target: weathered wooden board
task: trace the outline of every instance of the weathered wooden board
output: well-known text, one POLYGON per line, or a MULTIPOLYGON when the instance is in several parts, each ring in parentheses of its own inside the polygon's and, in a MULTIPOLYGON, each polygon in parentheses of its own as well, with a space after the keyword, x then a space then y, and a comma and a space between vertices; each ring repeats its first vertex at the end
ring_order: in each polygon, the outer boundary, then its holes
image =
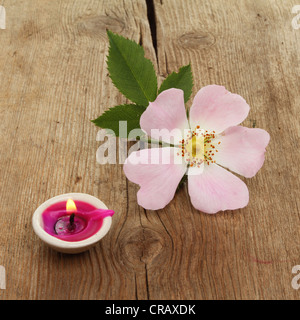
POLYGON ((108 47, 106 28, 144 43, 148 57, 155 56, 147 16, 147 8, 144 1, 31 1, 5 1, 4 5, 7 12, 7 30, 0 30, 1 51, 0 56, 0 108, 1 112, 0 171, 1 180, 0 251, 0 264, 6 267, 6 290, 0 290, 0 297, 4 299, 74 299, 147 298, 145 271, 138 266, 132 268, 123 246, 131 249, 136 253, 126 241, 133 236, 140 224, 139 214, 144 214, 133 199, 136 191, 132 188, 129 206, 127 184, 121 165, 99 165, 96 161, 96 152, 101 142, 96 141, 97 129, 90 121, 112 106, 126 101, 113 86, 107 74, 105 61, 108 47), (117 212, 111 232, 95 249, 77 256, 66 256, 55 252, 43 245, 33 232, 30 220, 36 207, 50 197, 67 192, 84 192, 100 198, 117 212), (124 223, 130 218, 133 222, 124 229, 124 223))
POLYGON ((0 299, 285 299, 299 299, 299 293, 291 287, 292 267, 299 263, 299 139, 299 68, 300 30, 294 30, 291 26, 293 2, 276 0, 185 1, 173 0, 149 1, 147 5, 143 0, 83 1, 33 0, 19 1, 5 0, 1 5, 5 6, 7 14, 6 30, 0 30, 1 51, 0 56, 0 198, 1 204, 0 227, 0 264, 6 267, 6 290, 0 290, 0 299), (107 74, 105 61, 108 47, 106 27, 143 44, 147 57, 153 61, 161 79, 184 64, 191 62, 195 81, 194 94, 204 85, 215 83, 241 95, 249 102, 252 111, 243 125, 264 128, 271 134, 265 165, 255 178, 245 179, 250 191, 250 203, 246 209, 210 215, 198 212, 191 207, 186 187, 180 190, 173 201, 164 209, 156 212, 145 211, 137 205, 136 194, 138 187, 126 180, 121 165, 101 165, 96 162, 96 151, 101 142, 96 142, 97 130, 89 120, 98 116, 109 107, 126 101, 113 86, 107 74), (34 234, 31 225, 31 217, 36 207, 50 197, 67 192, 84 192, 98 197, 117 212, 113 220, 112 230, 96 247, 80 255, 70 256, 57 253, 44 245, 34 234))
POLYGON ((299 74, 300 31, 292 28, 291 22, 294 15, 290 12, 295 3, 291 1, 256 1, 252 0, 238 1, 190 1, 162 0, 155 3, 159 72, 164 76, 181 65, 191 62, 195 78, 194 95, 202 86, 214 83, 223 85, 229 90, 243 96, 251 106, 249 117, 243 124, 249 127, 256 126, 267 130, 272 135, 264 166, 253 179, 244 179, 250 190, 250 201, 248 207, 242 210, 222 213, 212 216, 200 213, 192 209, 187 202, 188 197, 187 190, 182 190, 173 203, 159 215, 174 242, 173 259, 167 269, 173 274, 173 281, 169 282, 171 275, 161 277, 156 287, 161 287, 160 291, 149 291, 161 299, 169 293, 175 298, 226 299, 270 299, 299 298, 299 293, 291 287, 292 267, 300 263, 299 250, 300 237, 299 222, 299 113, 300 99, 299 74))

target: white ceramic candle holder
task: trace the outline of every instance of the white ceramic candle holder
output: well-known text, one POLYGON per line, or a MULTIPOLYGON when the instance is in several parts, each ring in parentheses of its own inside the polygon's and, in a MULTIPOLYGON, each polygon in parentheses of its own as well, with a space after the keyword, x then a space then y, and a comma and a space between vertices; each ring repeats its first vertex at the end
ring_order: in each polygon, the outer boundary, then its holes
POLYGON ((82 201, 90 204, 98 209, 108 209, 104 203, 98 199, 90 195, 81 193, 69 193, 56 196, 48 200, 39 206, 34 213, 32 219, 32 223, 34 231, 41 240, 54 249, 60 252, 73 254, 82 252, 88 250, 104 237, 110 229, 112 222, 112 217, 108 216, 103 219, 102 225, 99 231, 90 237, 84 240, 71 242, 62 240, 55 237, 46 232, 44 229, 42 214, 47 208, 54 204, 62 201, 66 201, 71 198, 75 201, 82 201))

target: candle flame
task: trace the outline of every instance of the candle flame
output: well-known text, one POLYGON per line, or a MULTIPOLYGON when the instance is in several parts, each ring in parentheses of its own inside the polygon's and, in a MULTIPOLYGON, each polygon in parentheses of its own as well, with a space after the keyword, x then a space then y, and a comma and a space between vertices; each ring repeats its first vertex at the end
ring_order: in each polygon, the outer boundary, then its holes
POLYGON ((77 211, 77 208, 73 200, 72 199, 68 199, 66 205, 66 211, 69 213, 73 213, 77 211))

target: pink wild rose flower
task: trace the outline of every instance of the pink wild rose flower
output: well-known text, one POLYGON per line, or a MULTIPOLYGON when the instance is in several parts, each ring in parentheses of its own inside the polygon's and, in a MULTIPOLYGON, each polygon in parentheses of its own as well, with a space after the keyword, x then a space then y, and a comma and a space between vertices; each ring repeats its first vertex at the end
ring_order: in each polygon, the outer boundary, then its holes
POLYGON ((179 89, 168 89, 159 94, 154 102, 150 102, 148 107, 140 119, 140 125, 143 131, 152 138, 173 144, 167 147, 146 149, 131 153, 124 163, 124 171, 127 178, 140 186, 137 196, 139 205, 146 209, 157 210, 165 207, 173 198, 179 183, 186 173, 188 177, 188 190, 192 205, 197 209, 203 212, 210 213, 227 210, 232 210, 245 207, 249 200, 249 193, 246 184, 236 176, 224 168, 248 178, 253 177, 263 165, 265 149, 269 142, 270 136, 266 131, 258 128, 248 128, 238 125, 248 116, 249 106, 241 96, 228 92, 223 86, 209 85, 199 90, 194 99, 189 115, 188 122, 184 101, 184 92, 179 89))

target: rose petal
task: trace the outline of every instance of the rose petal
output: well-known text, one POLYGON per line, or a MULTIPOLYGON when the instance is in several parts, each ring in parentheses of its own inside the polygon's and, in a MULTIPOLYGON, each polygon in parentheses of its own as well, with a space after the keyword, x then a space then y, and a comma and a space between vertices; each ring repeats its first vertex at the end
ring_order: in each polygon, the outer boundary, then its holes
POLYGON ((190 125, 192 130, 199 125, 201 129, 207 130, 210 132, 214 131, 217 133, 223 132, 226 128, 240 124, 247 116, 249 111, 249 106, 241 96, 228 92, 223 86, 213 85, 209 85, 199 90, 194 99, 190 112, 190 125))
POLYGON ((140 126, 146 133, 154 139, 163 141, 168 143, 177 144, 184 138, 184 130, 189 128, 184 101, 184 95, 183 90, 171 88, 160 93, 154 102, 150 102, 148 107, 142 115, 140 119, 140 126), (170 136, 171 130, 174 130, 172 135, 170 136))
POLYGON ((253 177, 263 165, 265 157, 265 149, 269 142, 270 138, 269 134, 265 130, 257 128, 248 128, 240 126, 235 126, 225 130, 219 139, 222 143, 217 146, 218 153, 215 152, 214 160, 219 164, 231 170, 248 178, 253 177))
POLYGON ((134 152, 126 159, 124 166, 124 171, 127 178, 141 187, 137 194, 138 204, 146 209, 153 210, 157 210, 165 207, 173 198, 178 185, 181 179, 185 173, 187 168, 185 162, 183 162, 180 154, 181 150, 177 148, 154 148, 150 149, 146 149, 134 152), (180 156, 176 156, 178 152, 180 156))
POLYGON ((217 213, 218 211, 231 210, 245 207, 248 203, 249 197, 248 189, 244 182, 228 171, 214 164, 206 165, 202 174, 196 175, 188 175, 188 188, 192 204, 198 210, 208 213, 217 213))

